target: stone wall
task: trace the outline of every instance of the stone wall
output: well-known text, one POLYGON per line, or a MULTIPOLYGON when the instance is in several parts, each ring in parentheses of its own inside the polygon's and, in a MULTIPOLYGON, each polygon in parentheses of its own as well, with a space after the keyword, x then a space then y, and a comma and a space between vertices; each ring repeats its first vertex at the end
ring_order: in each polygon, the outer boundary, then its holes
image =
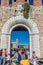
MULTIPOLYGON (((8 7, 7 8, 3 7, 4 8, 0 8, 0 44, 1 42, 1 32, 3 25, 4 27, 5 22, 7 22, 7 20, 13 16, 14 16, 15 12, 15 8, 13 6, 12 8, 8 7)), ((1 46, 1 43, 0 45, 1 46)), ((0 47, 0 48, 1 48, 2 47, 0 47)))
POLYGON ((37 6, 39 7, 35 6, 33 8, 32 6, 32 11, 31 18, 36 22, 37 26, 38 26, 40 39, 39 38, 40 43, 39 41, 40 45, 40 53, 42 58, 43 56, 43 6, 37 6))
MULTIPOLYGON (((43 57, 43 6, 37 6, 39 7, 35 6, 31 6, 30 11, 30 18, 32 18, 37 25, 38 26, 40 39, 39 38, 40 43, 39 41, 40 45, 40 49, 41 57, 43 57)), ((13 16, 15 16, 15 7, 1 7, 0 10, 0 42, 1 44, 1 31, 3 26, 7 20, 13 16)), ((2 45, 0 45, 0 46, 1 46, 2 45)))

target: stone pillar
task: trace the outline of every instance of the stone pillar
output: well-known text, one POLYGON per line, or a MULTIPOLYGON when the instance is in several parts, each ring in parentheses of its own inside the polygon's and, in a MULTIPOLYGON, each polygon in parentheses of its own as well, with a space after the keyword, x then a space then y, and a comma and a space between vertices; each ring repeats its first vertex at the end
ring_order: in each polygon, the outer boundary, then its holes
POLYGON ((1 39, 1 49, 5 49, 6 48, 9 54, 10 52, 10 34, 5 34, 3 33, 1 37, 2 41, 1 39))
POLYGON ((42 5, 42 1, 40 0, 33 0, 33 5, 36 6, 41 6, 42 5))
POLYGON ((8 41, 7 48, 7 52, 10 53, 10 36, 12 35, 8 35, 8 41))
POLYGON ((33 52, 34 50, 39 58, 40 58, 40 51, 39 40, 39 35, 38 34, 34 34, 33 37, 33 52), (36 40, 38 41, 35 41, 36 40))

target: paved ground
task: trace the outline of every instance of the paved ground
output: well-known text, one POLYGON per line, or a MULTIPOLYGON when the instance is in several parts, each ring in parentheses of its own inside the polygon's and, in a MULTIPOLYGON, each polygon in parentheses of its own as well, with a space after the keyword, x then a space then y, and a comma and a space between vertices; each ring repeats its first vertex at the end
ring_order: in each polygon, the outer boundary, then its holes
MULTIPOLYGON (((29 65, 33 65, 33 63, 30 59, 30 63, 32 64, 29 65)), ((37 65, 39 65, 38 62, 37 65)))
MULTIPOLYGON (((43 60, 40 60, 41 62, 42 63, 38 64, 39 60, 38 59, 37 61, 37 65, 42 65, 43 65, 43 60)), ((33 63, 30 59, 30 63, 32 64, 29 65, 33 65, 33 63)))
MULTIPOLYGON (((33 63, 30 59, 30 65, 33 65, 33 63)), ((39 65, 38 62, 37 65, 39 65)), ((43 60, 41 60, 42 61, 43 63, 43 60)), ((43 65, 43 64, 39 64, 42 65, 43 65)), ((7 65, 9 65, 8 63, 7 65)), ((38 61, 39 61, 39 60, 38 59, 38 61)))

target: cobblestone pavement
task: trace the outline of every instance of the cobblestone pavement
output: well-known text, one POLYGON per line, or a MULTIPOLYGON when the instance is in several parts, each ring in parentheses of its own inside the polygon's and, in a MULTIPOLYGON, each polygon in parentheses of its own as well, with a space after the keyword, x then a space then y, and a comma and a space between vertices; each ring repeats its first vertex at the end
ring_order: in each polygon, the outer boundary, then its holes
MULTIPOLYGON (((43 60, 37 60, 37 65, 41 65, 43 65, 43 60), (41 63, 39 64, 39 61, 41 61, 41 63)), ((29 65, 33 65, 33 63, 30 59, 30 63, 32 64, 29 65)))
MULTIPOLYGON (((30 59, 30 65, 33 65, 33 63, 30 59)), ((38 62, 37 65, 39 65, 38 62)))

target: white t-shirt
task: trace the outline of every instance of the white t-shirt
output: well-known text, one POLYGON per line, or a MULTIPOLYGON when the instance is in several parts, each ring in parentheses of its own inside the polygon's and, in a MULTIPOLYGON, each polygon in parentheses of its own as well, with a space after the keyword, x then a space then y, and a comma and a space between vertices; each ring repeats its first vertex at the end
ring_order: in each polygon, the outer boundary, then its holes
POLYGON ((10 55, 8 55, 7 58, 7 60, 10 60, 10 55))
POLYGON ((16 52, 14 56, 16 60, 17 58, 18 60, 18 53, 16 52))
POLYGON ((28 60, 30 55, 29 51, 28 50, 26 53, 28 57, 28 60))

